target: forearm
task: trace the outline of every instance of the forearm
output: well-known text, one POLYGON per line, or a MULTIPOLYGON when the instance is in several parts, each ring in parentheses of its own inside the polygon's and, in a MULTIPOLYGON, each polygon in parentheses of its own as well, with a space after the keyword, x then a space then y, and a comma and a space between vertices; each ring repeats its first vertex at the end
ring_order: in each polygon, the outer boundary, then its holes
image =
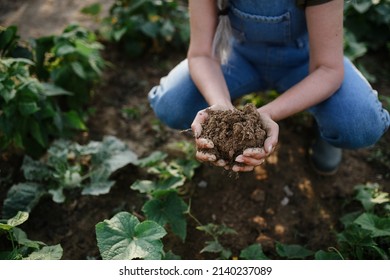
POLYGON ((336 69, 324 67, 319 67, 313 71, 313 72, 300 82, 288 90, 273 101, 258 109, 260 113, 268 113, 274 121, 278 121, 303 111, 329 98, 340 86, 343 79, 343 71, 342 67, 336 69))
POLYGON ((226 107, 233 107, 231 101, 229 92, 225 81, 223 76, 219 62, 213 59, 209 56, 189 56, 188 60, 190 72, 191 77, 199 90, 210 106, 215 105, 222 105, 226 107))

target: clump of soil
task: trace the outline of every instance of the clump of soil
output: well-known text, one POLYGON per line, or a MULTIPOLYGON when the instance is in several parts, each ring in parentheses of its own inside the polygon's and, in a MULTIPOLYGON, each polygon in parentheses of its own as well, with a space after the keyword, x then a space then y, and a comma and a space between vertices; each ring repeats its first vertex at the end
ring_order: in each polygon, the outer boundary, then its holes
POLYGON ((266 136, 266 132, 260 115, 253 104, 246 104, 243 109, 225 110, 207 110, 208 116, 206 122, 202 124, 202 132, 199 137, 211 140, 214 144, 214 148, 204 151, 210 154, 214 154, 218 160, 221 159, 225 160, 228 166, 233 166, 235 164, 235 159, 238 155, 242 154, 245 149, 250 148, 256 148, 263 147, 266 136))

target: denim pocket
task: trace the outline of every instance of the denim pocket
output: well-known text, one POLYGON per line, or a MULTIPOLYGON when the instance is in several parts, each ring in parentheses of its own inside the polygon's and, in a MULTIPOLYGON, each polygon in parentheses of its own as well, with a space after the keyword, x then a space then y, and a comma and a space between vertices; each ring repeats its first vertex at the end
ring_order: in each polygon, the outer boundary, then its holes
POLYGON ((252 14, 244 12, 232 6, 231 7, 230 19, 232 27, 235 31, 235 33, 241 35, 240 41, 244 41, 258 43, 266 43, 283 44, 291 41, 291 27, 290 12, 286 12, 280 15, 274 16, 268 16, 252 14))

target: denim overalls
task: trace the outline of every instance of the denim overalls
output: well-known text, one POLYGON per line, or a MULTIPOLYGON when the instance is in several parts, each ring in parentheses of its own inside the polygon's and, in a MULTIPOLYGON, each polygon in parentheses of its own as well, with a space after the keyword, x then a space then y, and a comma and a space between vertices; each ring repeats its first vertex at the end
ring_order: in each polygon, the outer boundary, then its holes
MULTIPOLYGON (((262 0, 231 0, 230 5, 229 16, 233 30, 233 50, 228 63, 222 67, 232 101, 248 93, 263 91, 269 89, 274 89, 282 93, 299 82, 308 75, 309 53, 309 45, 304 10, 296 6, 295 0, 280 0, 276 1, 262 0)), ((344 63, 344 80, 340 88, 328 99, 308 110, 314 117, 318 125, 321 137, 336 147, 353 149, 373 145, 387 130, 390 124, 389 114, 382 106, 378 99, 376 92, 346 57, 344 63)), ((187 59, 178 65, 151 90, 148 95, 149 101, 156 115, 162 122, 175 129, 188 129, 198 111, 209 106, 192 81, 189 72, 187 59)))

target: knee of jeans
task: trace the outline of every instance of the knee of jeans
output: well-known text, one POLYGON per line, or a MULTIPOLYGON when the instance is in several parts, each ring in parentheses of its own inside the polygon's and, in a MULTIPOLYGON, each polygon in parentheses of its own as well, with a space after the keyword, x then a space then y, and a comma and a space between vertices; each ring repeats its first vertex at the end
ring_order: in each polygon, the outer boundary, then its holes
POLYGON ((185 129, 189 128, 191 124, 191 120, 189 120, 188 115, 188 110, 187 113, 181 105, 173 100, 169 100, 169 95, 161 92, 161 86, 156 86, 149 92, 148 97, 149 102, 157 118, 166 125, 174 129, 185 129))
POLYGON ((321 136, 331 144, 337 147, 347 149, 355 149, 364 148, 372 146, 377 143, 384 133, 383 129, 382 129, 377 126, 366 126, 357 124, 346 123, 345 125, 341 125, 335 129, 333 128, 331 133, 327 135, 325 133, 321 136))

